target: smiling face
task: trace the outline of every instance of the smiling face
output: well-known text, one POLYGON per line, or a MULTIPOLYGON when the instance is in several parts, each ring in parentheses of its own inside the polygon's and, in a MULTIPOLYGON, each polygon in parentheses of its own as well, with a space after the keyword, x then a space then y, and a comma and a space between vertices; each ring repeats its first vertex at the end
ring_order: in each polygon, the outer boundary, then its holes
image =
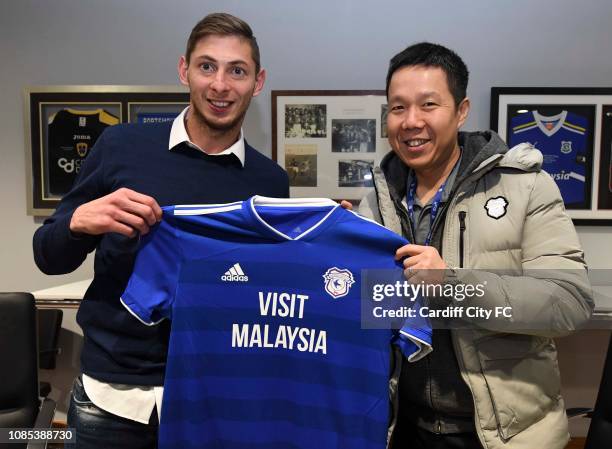
POLYGON ((191 53, 188 64, 184 55, 179 62, 179 76, 182 83, 190 88, 190 113, 189 120, 193 118, 198 125, 216 133, 238 133, 252 97, 261 93, 265 79, 265 73, 263 69, 256 73, 256 66, 252 56, 251 46, 245 39, 235 36, 207 35, 198 42, 191 53))
POLYGON ((389 84, 387 125, 389 142, 395 152, 407 166, 411 167, 418 175, 429 176, 438 176, 451 170, 460 154, 457 138, 459 128, 463 125, 469 111, 469 100, 466 98, 457 106, 449 89, 445 72, 439 67, 417 66, 404 66, 394 72, 389 84))

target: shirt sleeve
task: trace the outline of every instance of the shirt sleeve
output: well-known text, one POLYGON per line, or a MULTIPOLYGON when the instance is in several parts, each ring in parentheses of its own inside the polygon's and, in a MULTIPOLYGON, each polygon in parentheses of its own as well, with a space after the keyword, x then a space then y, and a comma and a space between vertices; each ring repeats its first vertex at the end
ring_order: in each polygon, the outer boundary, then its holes
POLYGON ((172 319, 172 307, 174 303, 182 260, 182 251, 176 235, 176 230, 164 211, 164 219, 144 238, 137 254, 133 272, 126 288, 121 297, 121 302, 132 315, 143 323, 149 326, 156 325, 164 319, 172 319))
POLYGON ((392 339, 392 343, 399 347, 402 353, 409 362, 415 362, 426 356, 433 351, 432 342, 432 330, 428 322, 425 319, 419 326, 407 319, 401 329, 396 333, 392 339))
MULTIPOLYGON (((430 321, 426 314, 422 314, 421 309, 423 308, 424 300, 423 295, 419 294, 407 302, 406 298, 398 297, 392 298, 397 301, 403 303, 415 312, 396 325, 400 328, 393 331, 392 343, 400 348, 403 355, 410 362, 415 362, 425 357, 433 350, 432 343, 432 330, 430 321)), ((408 282, 404 276, 403 267, 401 265, 392 274, 394 280, 391 285, 398 281, 402 284, 408 282)))

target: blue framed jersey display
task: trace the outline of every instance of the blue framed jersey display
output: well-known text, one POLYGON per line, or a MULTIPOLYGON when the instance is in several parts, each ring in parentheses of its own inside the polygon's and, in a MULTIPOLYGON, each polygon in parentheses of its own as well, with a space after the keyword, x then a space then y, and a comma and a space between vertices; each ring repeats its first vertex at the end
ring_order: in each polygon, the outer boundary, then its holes
POLYGON ((508 143, 511 147, 522 142, 529 142, 543 153, 544 158, 543 167, 555 180, 561 192, 566 206, 587 207, 589 201, 590 187, 586 182, 588 142, 589 137, 593 132, 586 118, 566 110, 552 116, 544 115, 536 110, 525 113, 519 114, 511 118, 508 143))
POLYGON ((543 154, 543 168, 554 179, 558 186, 567 209, 579 210, 591 208, 593 200, 593 145, 595 134, 594 107, 586 105, 568 105, 558 106, 541 104, 543 105, 509 105, 507 109, 506 142, 510 148, 522 142, 529 142, 543 154))

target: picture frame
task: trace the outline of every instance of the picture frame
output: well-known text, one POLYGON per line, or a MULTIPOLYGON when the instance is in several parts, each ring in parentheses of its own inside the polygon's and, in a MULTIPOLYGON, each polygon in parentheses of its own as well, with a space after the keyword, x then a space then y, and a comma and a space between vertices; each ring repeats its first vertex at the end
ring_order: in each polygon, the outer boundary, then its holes
POLYGON ((386 124, 384 120, 387 102, 385 90, 272 90, 272 113, 273 159, 288 172, 291 197, 322 197, 359 202, 373 187, 371 168, 377 166, 390 148, 386 135, 386 124))
POLYGON ((490 126, 511 147, 521 142, 530 142, 543 153, 543 169, 551 175, 559 187, 568 214, 576 225, 612 225, 612 88, 563 87, 491 87, 491 103, 490 126))
POLYGON ((120 123, 151 123, 172 120, 189 104, 189 93, 185 88, 178 86, 94 86, 77 85, 73 86, 29 86, 24 89, 24 119, 27 191, 27 215, 46 216, 52 214, 62 198, 71 188, 78 174, 80 167, 104 129, 120 123))

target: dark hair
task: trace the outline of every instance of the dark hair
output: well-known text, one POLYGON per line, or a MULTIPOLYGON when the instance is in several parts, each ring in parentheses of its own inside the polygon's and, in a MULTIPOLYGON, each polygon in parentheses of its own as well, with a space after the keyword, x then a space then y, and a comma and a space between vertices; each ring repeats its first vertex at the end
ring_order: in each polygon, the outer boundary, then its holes
POLYGON ((461 58, 453 51, 441 45, 426 42, 422 42, 410 46, 394 56, 390 61, 389 67, 386 80, 386 93, 388 97, 389 87, 392 76, 396 71, 405 66, 413 66, 436 67, 441 69, 445 72, 449 89, 457 107, 466 96, 469 74, 467 67, 461 58))
POLYGON ((251 28, 248 24, 241 19, 232 15, 225 13, 213 13, 206 16, 197 23, 192 30, 187 42, 185 57, 189 65, 191 54, 199 41, 203 38, 210 35, 231 36, 236 36, 247 40, 251 47, 251 55, 256 67, 256 75, 260 70, 260 54, 258 45, 251 28))

